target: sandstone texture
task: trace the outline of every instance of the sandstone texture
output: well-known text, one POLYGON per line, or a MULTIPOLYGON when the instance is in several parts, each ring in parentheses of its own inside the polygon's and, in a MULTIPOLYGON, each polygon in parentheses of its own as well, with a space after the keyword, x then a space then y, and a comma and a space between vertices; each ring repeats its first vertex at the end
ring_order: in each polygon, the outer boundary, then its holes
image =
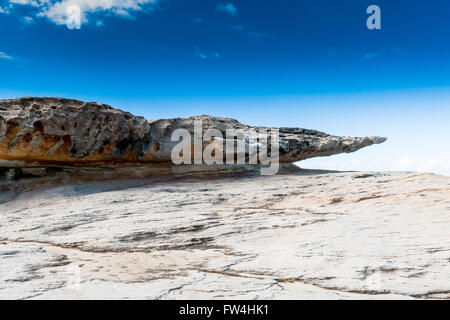
MULTIPOLYGON (((201 116, 184 119, 166 119, 150 121, 100 103, 86 103, 81 101, 58 98, 21 98, 9 100, 0 100, 0 167, 19 167, 50 166, 59 164, 72 165, 91 165, 99 163, 144 163, 171 162, 171 150, 178 141, 171 141, 172 132, 182 127, 193 133, 195 120, 202 120, 204 132, 208 129, 217 129, 225 136, 226 129, 237 129, 246 132, 258 132, 267 128, 246 126, 233 119, 201 116)), ((367 146, 384 142, 386 138, 376 137, 337 137, 317 131, 298 128, 279 128, 280 137, 279 150, 281 162, 293 162, 313 157, 331 155, 346 152, 353 152, 367 146)), ((223 144, 227 143, 223 140, 212 140, 223 144)))
POLYGON ((34 162, 48 164, 65 162, 64 163, 88 162, 107 160, 133 160, 141 158, 148 150, 150 139, 149 133, 150 127, 149 123, 144 119, 99 103, 86 103, 75 100, 52 98, 22 98, 10 100, 0 100, 0 159, 9 160, 23 161, 25 166, 34 162))
MULTIPOLYGON (((179 175, 164 178, 152 177, 127 180, 79 182, 64 180, 68 172, 56 172, 53 177, 4 182, 11 188, 1 193, 7 195, 0 207, 0 299, 7 299, 242 299, 450 299, 450 178, 431 174, 401 173, 297 171, 286 169, 286 174, 263 176, 246 171, 242 173, 179 175), (59 175, 64 179, 56 184, 59 175)), ((87 176, 92 168, 81 168, 76 177, 84 170, 87 176)))

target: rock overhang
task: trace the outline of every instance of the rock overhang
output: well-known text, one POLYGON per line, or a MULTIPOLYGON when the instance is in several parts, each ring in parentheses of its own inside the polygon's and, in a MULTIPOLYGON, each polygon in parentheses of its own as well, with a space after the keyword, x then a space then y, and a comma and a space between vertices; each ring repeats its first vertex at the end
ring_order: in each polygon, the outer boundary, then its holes
POLYGON ((384 137, 344 137, 330 135, 320 131, 300 128, 269 128, 248 126, 234 119, 208 116, 207 115, 184 118, 149 120, 98 102, 86 102, 70 99, 46 97, 25 97, 16 99, 0 100, 0 160, 17 163, 23 166, 40 164, 50 166, 58 164, 71 165, 94 165, 98 163, 134 163, 171 162, 171 151, 175 143, 171 136, 174 131, 182 128, 194 134, 195 122, 202 121, 202 130, 216 129, 224 134, 229 129, 245 132, 278 129, 279 139, 279 162, 294 162, 310 158, 353 152, 368 146, 386 141, 384 137))

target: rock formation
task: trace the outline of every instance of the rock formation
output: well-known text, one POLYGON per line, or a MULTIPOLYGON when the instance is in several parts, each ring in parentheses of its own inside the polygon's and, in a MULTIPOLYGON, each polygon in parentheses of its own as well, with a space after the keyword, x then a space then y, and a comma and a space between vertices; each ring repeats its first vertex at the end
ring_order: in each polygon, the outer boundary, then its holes
MULTIPOLYGON (((202 120, 203 130, 214 128, 223 133, 228 129, 238 129, 248 133, 265 129, 247 126, 232 119, 203 116, 190 118, 149 121, 101 104, 54 98, 24 98, 0 101, 0 176, 9 179, 0 179, 0 299, 336 299, 450 299, 450 177, 416 173, 336 172, 300 169, 289 162, 355 150, 386 140, 378 137, 366 138, 337 137, 316 131, 296 128, 279 128, 280 175, 254 176, 257 166, 245 164, 237 176, 234 166, 223 165, 222 171, 208 165, 205 174, 189 165, 172 166, 170 155, 175 142, 171 141, 172 131, 183 128, 193 133, 196 120, 202 120)), ((219 139, 209 143, 225 142, 219 139)))
MULTIPOLYGON (((182 127, 193 133, 195 120, 202 120, 204 131, 211 128, 216 129, 225 134, 226 129, 237 129, 246 132, 262 130, 266 128, 243 125, 234 119, 205 116, 148 121, 144 119, 100 103, 86 103, 81 101, 58 98, 38 98, 29 97, 0 101, 0 167, 23 167, 63 165, 91 165, 95 163, 137 163, 170 162, 172 148, 179 142, 171 141, 172 132, 182 127)), ((279 128, 280 137, 279 148, 281 162, 293 162, 313 157, 331 155, 346 152, 353 152, 367 146, 384 142, 386 138, 376 137, 341 137, 329 135, 318 131, 296 128, 279 128)))

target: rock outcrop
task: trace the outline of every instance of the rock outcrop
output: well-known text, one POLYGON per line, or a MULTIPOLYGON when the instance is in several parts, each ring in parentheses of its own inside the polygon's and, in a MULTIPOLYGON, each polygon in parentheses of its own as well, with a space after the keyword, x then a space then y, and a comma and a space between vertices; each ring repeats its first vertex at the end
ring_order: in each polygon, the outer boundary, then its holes
MULTIPOLYGON (((171 141, 172 131, 182 128, 194 133, 194 123, 198 120, 202 120, 203 130, 216 129, 225 135, 226 129, 236 129, 244 132, 259 131, 267 128, 246 126, 233 119, 205 116, 148 121, 144 119, 100 103, 86 103, 81 101, 58 98, 26 98, 0 100, 0 167, 22 167, 63 165, 91 165, 95 163, 137 163, 170 162, 172 148, 179 142, 171 141)), ((384 142, 386 138, 376 137, 341 137, 329 135, 318 131, 296 128, 279 128, 279 149, 281 162, 293 162, 313 157, 331 155, 346 152, 353 152, 367 146, 384 142)))

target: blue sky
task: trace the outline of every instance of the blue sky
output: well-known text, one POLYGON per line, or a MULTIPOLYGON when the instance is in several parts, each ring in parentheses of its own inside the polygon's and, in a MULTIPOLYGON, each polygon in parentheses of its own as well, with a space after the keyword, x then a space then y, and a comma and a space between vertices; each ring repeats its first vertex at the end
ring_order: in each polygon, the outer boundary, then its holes
POLYGON ((303 166, 350 170, 418 170, 450 174, 449 127, 446 120, 450 118, 450 1, 394 0, 385 1, 345 0, 263 1, 245 0, 225 1, 203 0, 0 0, 0 97, 35 96, 60 96, 107 103, 150 119, 201 114, 233 117, 250 124, 309 127, 335 134, 350 135, 382 135, 390 137, 386 144, 352 154, 303 162, 303 166), (66 26, 66 6, 76 4, 82 9, 81 30, 69 30, 66 26), (366 26, 366 8, 374 3, 381 8, 382 30, 368 30, 366 26))

